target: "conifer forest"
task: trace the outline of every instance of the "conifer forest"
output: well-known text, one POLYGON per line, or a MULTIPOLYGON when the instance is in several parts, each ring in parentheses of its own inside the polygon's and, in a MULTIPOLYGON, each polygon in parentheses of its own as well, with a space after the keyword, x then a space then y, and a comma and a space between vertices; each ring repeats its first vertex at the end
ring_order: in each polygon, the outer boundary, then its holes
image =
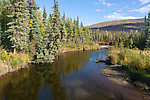
MULTIPOLYGON (((110 26, 105 26, 101 28, 95 24, 94 28, 84 24, 78 15, 73 18, 67 16, 66 12, 61 13, 59 0, 51 0, 54 4, 48 11, 45 6, 42 9, 37 5, 36 0, 0 0, 0 100, 48 100, 49 95, 53 100, 108 100, 112 99, 115 100, 142 100, 145 98, 149 97, 150 89, 150 12, 139 20, 143 20, 142 24, 138 22, 130 25, 136 25, 140 27, 134 30, 130 30, 128 29, 135 28, 135 26, 129 26, 131 23, 123 24, 119 24, 114 27, 110 26), (121 26, 129 30, 130 31, 114 29, 115 27, 119 27, 121 26), (18 86, 18 93, 11 91, 15 91, 14 86, 18 86), (23 97, 16 96, 21 93, 24 93, 23 97), (39 93, 46 95, 44 99, 42 97, 39 93), (123 83, 132 84, 131 87, 123 83), (142 92, 143 94, 137 93, 137 90, 142 92), (133 85, 136 88, 131 89, 133 85), (125 94, 129 91, 129 95, 125 94), (30 84, 29 90, 27 89, 30 84), (46 93, 49 93, 47 97, 46 93), (108 98, 104 98, 105 95, 108 98), (112 30, 108 29, 112 28, 112 30), (115 75, 117 76, 110 76, 115 75)), ((105 0, 98 0, 103 1, 103 5, 108 5, 105 0)), ((119 22, 124 22, 120 20, 119 22)))

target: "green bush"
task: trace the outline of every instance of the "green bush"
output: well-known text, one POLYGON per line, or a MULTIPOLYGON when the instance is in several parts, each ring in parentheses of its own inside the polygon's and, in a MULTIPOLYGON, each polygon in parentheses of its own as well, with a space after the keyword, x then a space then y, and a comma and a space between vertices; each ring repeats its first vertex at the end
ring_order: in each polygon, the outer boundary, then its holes
POLYGON ((145 51, 135 50, 128 49, 122 48, 124 49, 117 48, 115 48, 111 50, 108 54, 108 55, 110 59, 111 63, 115 64, 119 64, 123 66, 129 71, 129 75, 134 82, 137 81, 135 82, 140 82, 148 84, 150 83, 150 53, 149 51, 145 51))

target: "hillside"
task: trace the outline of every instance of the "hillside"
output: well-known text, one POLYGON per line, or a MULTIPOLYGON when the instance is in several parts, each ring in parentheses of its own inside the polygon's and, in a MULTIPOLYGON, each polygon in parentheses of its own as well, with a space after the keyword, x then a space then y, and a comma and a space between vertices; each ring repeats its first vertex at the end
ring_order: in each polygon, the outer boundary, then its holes
POLYGON ((144 19, 130 19, 126 20, 122 20, 112 21, 104 22, 96 24, 95 24, 88 26, 87 27, 91 29, 97 29, 111 31, 132 31, 130 30, 134 31, 138 30, 139 31, 144 27, 145 23, 144 24, 144 19))

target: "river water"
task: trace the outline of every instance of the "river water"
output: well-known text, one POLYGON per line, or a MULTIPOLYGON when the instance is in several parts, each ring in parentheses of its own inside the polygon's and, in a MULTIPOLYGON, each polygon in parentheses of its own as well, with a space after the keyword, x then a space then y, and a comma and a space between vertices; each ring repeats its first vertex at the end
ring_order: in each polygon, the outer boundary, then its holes
POLYGON ((107 55, 108 50, 101 50, 99 51, 95 51, 75 52, 67 53, 63 54, 58 57, 57 58, 53 64, 48 64, 37 66, 33 66, 33 65, 18 72, 9 74, 0 78, 0 100, 143 100, 142 94, 137 91, 137 89, 131 86, 122 86, 113 82, 110 80, 102 73, 104 68, 106 67, 104 63, 96 63, 93 61, 101 56, 101 59, 105 59, 106 53, 107 55))

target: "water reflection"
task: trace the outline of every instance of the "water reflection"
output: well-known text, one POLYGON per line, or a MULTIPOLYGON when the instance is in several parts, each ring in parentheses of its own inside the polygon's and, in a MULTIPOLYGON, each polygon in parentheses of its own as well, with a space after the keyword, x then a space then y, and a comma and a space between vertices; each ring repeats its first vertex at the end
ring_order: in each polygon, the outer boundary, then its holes
POLYGON ((64 54, 58 57, 54 63, 50 65, 50 64, 38 66, 32 66, 23 70, 20 71, 14 74, 9 74, 6 76, 0 78, 0 100, 111 100, 122 100, 134 100, 134 99, 138 100, 142 100, 142 99, 141 95, 137 94, 136 90, 134 88, 124 87, 116 84, 107 79, 102 73, 103 69, 106 66, 102 63, 97 65, 94 61, 99 53, 104 55, 104 57, 107 53, 107 50, 100 50, 102 51, 82 52, 76 52, 64 54), (132 95, 133 97, 129 96, 132 95), (130 95, 127 94, 130 93, 130 95))

